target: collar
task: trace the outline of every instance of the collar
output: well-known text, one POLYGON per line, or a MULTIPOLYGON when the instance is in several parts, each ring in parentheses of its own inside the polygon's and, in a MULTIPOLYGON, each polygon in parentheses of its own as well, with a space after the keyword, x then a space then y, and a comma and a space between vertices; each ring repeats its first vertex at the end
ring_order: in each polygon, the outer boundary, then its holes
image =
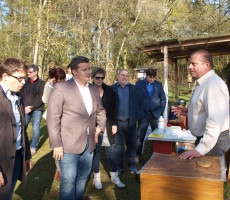
POLYGON ((125 88, 127 86, 129 86, 129 82, 125 87, 122 87, 119 82, 117 82, 118 86, 119 86, 123 88, 125 88))
POLYGON ((11 100, 13 97, 16 102, 19 98, 17 94, 15 92, 13 96, 11 92, 5 85, 4 87, 4 85, 0 83, 1 87, 2 87, 3 91, 8 99, 11 100))
POLYGON ((149 84, 146 78, 144 79, 145 83, 149 85, 154 84, 154 82, 150 83, 149 84))
POLYGON ((215 74, 214 70, 212 70, 208 72, 197 80, 196 81, 198 85, 202 85, 205 81, 206 83, 206 79, 207 80, 212 76, 215 74))
MULTIPOLYGON (((74 77, 73 78, 77 86, 82 88, 82 86, 80 86, 80 84, 76 81, 74 77)), ((85 86, 85 87, 89 87, 89 83, 87 82, 85 86)))

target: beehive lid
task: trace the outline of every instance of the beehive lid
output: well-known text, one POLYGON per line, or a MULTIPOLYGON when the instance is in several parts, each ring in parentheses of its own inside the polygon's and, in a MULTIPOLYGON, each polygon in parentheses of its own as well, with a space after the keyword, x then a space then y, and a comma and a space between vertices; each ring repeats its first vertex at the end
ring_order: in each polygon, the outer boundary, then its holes
POLYGON ((154 153, 150 160, 142 168, 138 173, 141 174, 161 175, 166 176, 183 177, 188 178, 205 179, 213 181, 223 181, 221 174, 221 170, 220 161, 219 157, 215 156, 205 156, 198 158, 183 160, 179 159, 177 155, 166 154, 154 153))

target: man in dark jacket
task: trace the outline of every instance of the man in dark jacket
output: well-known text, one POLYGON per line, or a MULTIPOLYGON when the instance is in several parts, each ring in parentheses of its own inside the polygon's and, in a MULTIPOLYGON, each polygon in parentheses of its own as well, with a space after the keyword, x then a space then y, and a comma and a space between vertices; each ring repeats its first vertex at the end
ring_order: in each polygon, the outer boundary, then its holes
POLYGON ((43 92, 44 88, 45 82, 38 78, 38 66, 36 65, 30 65, 28 68, 28 78, 22 90, 24 100, 25 108, 25 112, 26 128, 27 128, 29 123, 32 117, 32 122, 33 134, 31 146, 31 154, 32 156, 36 154, 39 142, 40 132, 40 125, 41 121, 42 113, 44 110, 44 104, 42 101, 43 92))
POLYGON ((24 126, 25 128, 24 108, 21 96, 18 92, 20 91, 25 83, 26 73, 27 69, 23 62, 18 59, 14 58, 6 58, 0 65, 0 114, 1 118, 0 123, 0 186, 0 200, 11 200, 13 194, 14 188, 18 179, 25 183, 26 179, 26 171, 29 171, 31 166, 30 158, 31 158, 28 138, 24 126))
POLYGON ((117 149, 117 170, 119 174, 123 167, 123 138, 125 137, 127 149, 126 154, 127 163, 131 173, 135 173, 137 170, 135 166, 136 144, 137 135, 136 124, 138 120, 141 116, 142 106, 142 102, 140 93, 139 88, 129 83, 129 72, 125 69, 121 69, 118 74, 118 83, 111 86, 117 95, 118 109, 118 130, 115 136, 115 146, 117 149))
POLYGON ((157 123, 161 113, 162 114, 163 114, 166 104, 166 98, 165 94, 163 90, 162 83, 155 80, 156 74, 156 70, 152 68, 149 68, 146 72, 146 79, 138 81, 135 85, 140 89, 142 93, 143 103, 143 117, 139 120, 138 125, 139 132, 138 133, 138 140, 139 142, 137 148, 137 154, 136 161, 140 160, 139 159, 138 156, 140 156, 142 151, 143 143, 149 123, 150 123, 152 131, 153 131, 157 128, 158 124, 157 123))

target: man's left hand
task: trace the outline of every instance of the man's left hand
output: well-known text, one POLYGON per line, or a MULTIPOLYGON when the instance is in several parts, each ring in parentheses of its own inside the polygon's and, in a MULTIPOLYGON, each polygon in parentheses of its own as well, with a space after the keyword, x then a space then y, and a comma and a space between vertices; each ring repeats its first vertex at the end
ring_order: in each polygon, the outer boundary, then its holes
POLYGON ((26 172, 29 172, 31 168, 31 160, 27 160, 25 161, 26 167, 26 172))
POLYGON ((101 131, 97 126, 95 129, 95 142, 98 143, 98 136, 101 132, 101 131))
POLYGON ((181 159, 192 159, 193 158, 202 156, 199 152, 194 149, 192 150, 190 150, 185 152, 178 157, 181 159))

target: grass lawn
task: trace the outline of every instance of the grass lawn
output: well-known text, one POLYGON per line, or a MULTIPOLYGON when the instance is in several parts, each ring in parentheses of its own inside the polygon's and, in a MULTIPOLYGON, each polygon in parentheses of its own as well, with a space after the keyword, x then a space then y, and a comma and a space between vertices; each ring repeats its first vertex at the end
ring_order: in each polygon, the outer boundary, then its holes
MULTIPOLYGON (((14 193, 13 200, 59 200, 59 186, 60 182, 56 180, 56 170, 54 160, 52 157, 52 151, 49 147, 49 140, 47 130, 46 121, 42 119, 40 141, 39 145, 39 149, 36 155, 32 159, 32 168, 27 177, 28 177, 27 186, 22 185, 20 181, 18 181, 14 193)), ((126 166, 120 176, 121 181, 125 183, 127 187, 124 189, 118 189, 115 185, 110 183, 110 181, 107 162, 105 158, 106 156, 105 151, 102 151, 101 156, 101 168, 103 188, 102 190, 96 190, 93 184, 93 177, 91 173, 89 180, 87 184, 85 195, 85 199, 98 200, 140 200, 140 185, 137 179, 136 175, 130 174, 126 166)), ((144 153, 140 160, 140 164, 137 165, 138 170, 148 161, 151 156, 151 142, 146 142, 145 147, 144 153)), ((225 183, 225 189, 224 200, 230 200, 230 189, 225 183)), ((31 123, 28 129, 28 134, 30 141, 32 136, 31 123)))
MULTIPOLYGON (((52 157, 52 151, 49 147, 49 140, 47 130, 46 121, 42 119, 39 147, 39 149, 36 155, 32 157, 32 168, 27 177, 27 183, 25 186, 18 180, 14 193, 13 200, 59 200, 59 186, 60 182, 56 180, 56 169, 54 160, 52 157)), ((140 184, 136 180, 136 175, 131 174, 125 165, 124 170, 120 175, 121 181, 125 183, 127 187, 124 189, 118 189, 114 184, 110 183, 110 179, 109 174, 105 151, 103 150, 101 154, 101 167, 103 190, 96 190, 93 184, 93 175, 91 174, 88 181, 85 194, 85 199, 100 200, 117 200, 115 199, 124 200, 128 199, 131 200, 136 200, 140 199, 140 184)), ((144 154, 141 159, 137 167, 139 169, 148 161, 151 156, 151 149, 150 143, 147 142, 144 154)), ((32 128, 30 123, 28 130, 29 141, 32 137, 32 128)))

